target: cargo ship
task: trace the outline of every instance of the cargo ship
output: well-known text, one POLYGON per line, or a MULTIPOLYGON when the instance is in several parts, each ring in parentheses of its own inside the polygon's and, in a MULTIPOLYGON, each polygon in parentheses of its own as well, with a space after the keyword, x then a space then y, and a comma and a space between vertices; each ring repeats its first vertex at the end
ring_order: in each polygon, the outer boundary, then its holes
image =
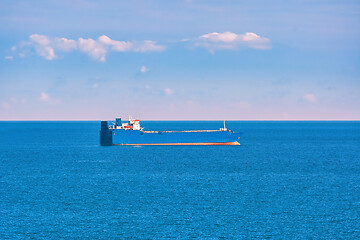
POLYGON ((101 121, 100 140, 100 145, 104 146, 121 145, 241 145, 238 141, 240 138, 240 134, 230 130, 225 127, 225 120, 224 122, 224 126, 218 130, 195 130, 173 131, 145 131, 140 125, 140 121, 129 118, 129 121, 123 122, 120 118, 116 118, 115 122, 101 121))

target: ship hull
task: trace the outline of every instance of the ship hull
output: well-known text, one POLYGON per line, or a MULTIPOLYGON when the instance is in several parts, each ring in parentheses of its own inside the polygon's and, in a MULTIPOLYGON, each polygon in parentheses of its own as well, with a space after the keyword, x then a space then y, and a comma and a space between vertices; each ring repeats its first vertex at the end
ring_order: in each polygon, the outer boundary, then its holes
POLYGON ((179 146, 192 145, 201 146, 218 145, 240 145, 240 143, 236 141, 237 142, 226 142, 222 143, 214 142, 194 143, 162 143, 144 144, 140 143, 130 144, 129 143, 123 144, 112 144, 115 145, 124 145, 131 146, 142 145, 146 146, 157 145, 165 145, 172 146, 170 145, 179 146))
POLYGON ((114 145, 151 145, 240 145, 238 141, 239 137, 239 134, 227 130, 225 131, 215 130, 183 131, 148 131, 136 130, 114 129, 110 129, 104 126, 107 124, 103 123, 100 133, 100 141, 101 145, 107 146, 114 145))
POLYGON ((115 129, 112 134, 113 144, 126 145, 206 145, 225 144, 225 142, 228 146, 230 142, 236 142, 237 136, 228 131, 195 131, 157 132, 148 132, 132 130, 115 129))

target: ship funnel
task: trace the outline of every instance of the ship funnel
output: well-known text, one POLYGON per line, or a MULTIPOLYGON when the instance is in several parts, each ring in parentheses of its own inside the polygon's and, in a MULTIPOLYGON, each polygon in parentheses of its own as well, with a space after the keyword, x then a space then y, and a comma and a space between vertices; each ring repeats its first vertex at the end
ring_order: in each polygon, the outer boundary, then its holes
POLYGON ((121 118, 116 118, 116 124, 117 126, 121 126, 122 125, 121 122, 121 118))

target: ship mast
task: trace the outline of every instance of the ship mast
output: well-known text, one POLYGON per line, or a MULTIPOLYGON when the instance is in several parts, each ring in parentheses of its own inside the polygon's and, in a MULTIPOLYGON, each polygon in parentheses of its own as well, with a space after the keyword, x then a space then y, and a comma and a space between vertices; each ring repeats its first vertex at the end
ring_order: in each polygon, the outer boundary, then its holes
POLYGON ((225 120, 223 121, 224 127, 222 129, 223 131, 227 131, 227 129, 225 125, 225 120))

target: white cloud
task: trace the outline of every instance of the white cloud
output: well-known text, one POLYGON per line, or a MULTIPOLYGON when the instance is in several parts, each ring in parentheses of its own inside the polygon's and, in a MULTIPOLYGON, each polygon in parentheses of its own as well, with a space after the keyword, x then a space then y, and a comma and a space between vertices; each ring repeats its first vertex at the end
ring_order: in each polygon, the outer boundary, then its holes
POLYGON ((93 86, 93 88, 98 88, 99 86, 99 84, 98 83, 94 83, 93 86))
POLYGON ((49 45, 50 43, 50 41, 48 37, 43 35, 33 34, 34 35, 30 35, 30 37, 29 37, 31 41, 40 45, 49 45))
POLYGON ((77 48, 77 42, 75 40, 63 38, 55 38, 54 43, 55 48, 60 50, 63 51, 68 52, 77 48))
POLYGON ((168 95, 172 95, 173 94, 173 90, 169 88, 165 88, 164 91, 165 94, 168 95))
POLYGON ((52 60, 57 58, 56 52, 69 52, 74 50, 78 50, 85 53, 95 60, 105 62, 107 53, 110 51, 123 52, 159 52, 165 50, 165 46, 159 45, 154 41, 147 40, 143 41, 121 41, 113 40, 104 34, 97 39, 87 38, 89 39, 80 38, 76 40, 64 38, 51 38, 45 35, 33 34, 29 36, 29 41, 23 42, 17 46, 11 47, 12 51, 16 51, 18 48, 33 47, 37 55, 41 56, 48 60, 52 60))
POLYGON ((205 39, 214 42, 232 42, 236 40, 237 36, 237 34, 230 32, 226 32, 222 33, 212 32, 214 33, 210 33, 200 36, 201 39, 205 39))
POLYGON ((105 63, 106 59, 107 50, 105 46, 97 41, 90 38, 88 39, 79 38, 78 42, 79 44, 79 49, 84 52, 86 53, 94 59, 105 63))
POLYGON ((313 94, 307 94, 303 96, 303 99, 307 101, 312 103, 317 102, 317 99, 315 95, 313 94))
POLYGON ((5 56, 5 60, 13 60, 14 57, 12 56, 5 56))
POLYGON ((55 52, 53 47, 51 46, 51 42, 48 37, 43 35, 34 34, 29 37, 31 41, 31 44, 33 44, 35 48, 36 53, 41 56, 48 60, 51 60, 56 58, 55 52))
POLYGON ((165 50, 165 47, 160 45, 157 45, 155 41, 145 40, 146 41, 136 42, 135 43, 133 49, 133 51, 138 52, 159 52, 165 50))
POLYGON ((48 46, 44 46, 46 47, 37 47, 36 50, 38 55, 42 56, 46 59, 48 60, 52 60, 56 58, 55 52, 53 48, 48 46))
POLYGON ((239 35, 238 38, 247 46, 251 48, 263 50, 270 49, 271 47, 270 39, 262 37, 254 33, 248 32, 244 35, 239 35))
POLYGON ((107 35, 103 35, 98 38, 98 41, 103 44, 108 45, 112 47, 112 50, 121 52, 130 51, 133 46, 133 43, 130 42, 120 41, 113 40, 106 36, 107 35))
POLYGON ((148 68, 145 66, 141 66, 140 70, 142 74, 143 73, 144 73, 148 71, 148 68))
POLYGON ((39 100, 40 98, 40 100, 45 102, 50 100, 50 96, 46 93, 45 92, 41 92, 40 96, 39 100))
POLYGON ((267 38, 261 37, 255 33, 249 32, 242 34, 238 34, 229 32, 220 33, 214 32, 212 33, 205 34, 196 39, 195 46, 202 47, 207 49, 212 52, 216 50, 238 50, 242 48, 250 48, 264 50, 271 48, 271 41, 267 38))

